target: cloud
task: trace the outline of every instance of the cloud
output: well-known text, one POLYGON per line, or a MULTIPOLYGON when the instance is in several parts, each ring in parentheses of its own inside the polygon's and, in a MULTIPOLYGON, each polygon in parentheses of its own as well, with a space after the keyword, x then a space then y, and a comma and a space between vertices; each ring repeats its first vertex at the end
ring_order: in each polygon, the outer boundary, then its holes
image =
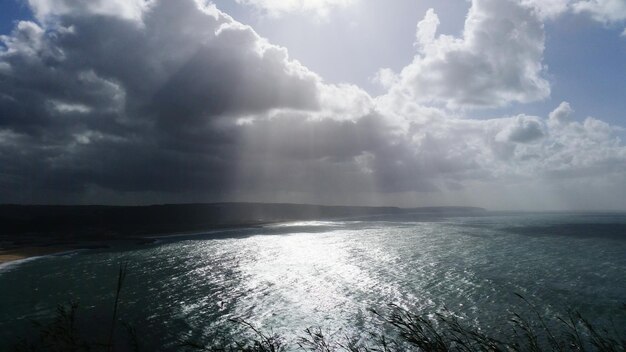
POLYGON ((137 20, 141 19, 143 12, 146 11, 153 2, 152 0, 95 0, 87 2, 80 0, 28 0, 28 3, 34 14, 38 19, 43 20, 47 19, 52 16, 60 16, 88 14, 95 15, 114 16, 118 16, 122 18, 137 20))
POLYGON ((580 0, 582 1, 577 1, 572 4, 572 8, 574 12, 583 13, 588 13, 591 17, 597 21, 605 23, 614 23, 626 20, 626 3, 621 0, 580 0))
POLYGON ((553 19, 566 12, 568 9, 572 0, 521 0, 521 3, 527 6, 533 7, 542 18, 547 19, 553 19))
POLYGON ((0 195, 7 202, 111 202, 140 203, 186 201, 250 200, 337 203, 397 204, 402 205, 457 203, 504 206, 525 198, 527 204, 541 205, 553 184, 576 195, 585 184, 611 191, 597 192, 596 199, 615 197, 626 173, 626 149, 617 136, 622 130, 593 117, 577 122, 568 103, 562 103, 547 117, 522 115, 485 119, 467 119, 462 112, 424 104, 431 101, 440 105, 469 106, 499 105, 543 95, 529 77, 540 79, 543 29, 530 10, 510 2, 475 1, 462 39, 436 35, 437 17, 430 10, 416 38, 420 55, 402 72, 381 71, 380 78, 392 91, 375 99, 353 84, 326 84, 321 77, 289 57, 286 49, 272 44, 210 4, 191 0, 149 2, 131 17, 122 11, 104 11, 100 2, 73 7, 73 1, 39 1, 33 7, 45 20, 18 22, 10 35, 0 37, 0 195), (411 75, 416 65, 431 68, 443 78, 411 75), (450 80, 463 61, 454 61, 456 57, 468 58, 462 70, 468 81, 450 80), (433 90, 417 95, 427 82, 433 90))
POLYGON ((417 23, 416 40, 415 45, 420 48, 426 50, 428 46, 434 42, 437 30, 440 23, 439 19, 437 15, 431 7, 426 13, 424 19, 417 23))
POLYGON ((381 68, 373 77, 369 78, 372 83, 376 83, 387 89, 391 88, 396 82, 397 84, 398 76, 392 69, 388 68, 381 68))
POLYGON ((591 15, 592 19, 606 24, 619 22, 626 19, 626 4, 620 0, 521 0, 522 4, 533 8, 537 11, 539 15, 545 19, 553 19, 567 12, 584 13, 591 15))
POLYGON ((605 25, 618 25, 623 23, 626 19, 626 3, 621 0, 521 0, 522 3, 535 9, 540 16, 545 19, 554 19, 563 14, 569 12, 573 13, 588 14, 592 19, 605 25))
POLYGON ((501 142, 505 142, 526 143, 536 141, 544 136, 540 120, 537 118, 520 115, 512 120, 510 124, 509 124, 496 135, 495 140, 501 142))
POLYGON ((279 17, 289 13, 300 12, 300 13, 307 12, 312 13, 320 17, 326 17, 333 9, 345 7, 352 5, 359 0, 235 0, 239 3, 251 6, 253 6, 267 14, 274 17, 279 17))
POLYGON ((531 102, 547 98, 550 93, 549 83, 544 77, 544 68, 542 63, 544 46, 544 37, 543 24, 532 9, 510 0, 474 0, 466 20, 462 38, 445 35, 435 35, 439 21, 433 10, 429 10, 423 20, 418 25, 416 39, 418 52, 413 61, 400 71, 398 83, 391 89, 393 94, 404 95, 408 99, 426 103, 434 103, 445 104, 448 108, 502 106, 514 102, 531 102))
POLYGON ((562 102, 558 107, 549 114, 549 122, 552 124, 561 125, 570 122, 569 117, 574 112, 569 103, 567 102, 562 102))

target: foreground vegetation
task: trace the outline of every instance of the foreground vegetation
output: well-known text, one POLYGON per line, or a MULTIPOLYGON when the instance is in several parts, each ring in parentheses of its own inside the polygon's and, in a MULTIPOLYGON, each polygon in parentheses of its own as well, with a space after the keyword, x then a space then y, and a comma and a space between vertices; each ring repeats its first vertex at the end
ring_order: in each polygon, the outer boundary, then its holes
MULTIPOLYGON (((244 328, 244 332, 236 339, 218 335, 200 340, 184 336, 171 336, 172 340, 178 342, 172 346, 162 346, 166 350, 224 352, 273 352, 298 350, 303 351, 328 352, 340 351, 353 352, 382 352, 411 351, 438 352, 457 351, 461 352, 482 351, 595 351, 626 352, 626 336, 622 336, 626 320, 612 323, 610 328, 595 326, 577 312, 571 311, 563 316, 547 319, 529 302, 523 297, 518 295, 522 304, 521 308, 525 313, 513 313, 508 317, 502 317, 502 324, 511 332, 506 336, 495 336, 459 319, 451 311, 435 312, 412 312, 396 305, 391 305, 380 311, 372 309, 371 313, 377 328, 359 336, 346 335, 338 338, 333 334, 329 334, 318 327, 312 327, 303 331, 298 338, 289 340, 280 335, 267 332, 244 320, 235 319, 230 322, 244 328)), ((120 296, 127 269, 122 266, 119 273, 115 297, 110 321, 105 325, 108 331, 103 341, 94 340, 79 331, 77 322, 78 304, 74 303, 58 307, 55 319, 47 325, 38 324, 38 336, 33 339, 24 339, 14 347, 13 351, 72 351, 151 351, 150 341, 142 340, 133 326, 123 323, 118 317, 120 296)), ((626 312, 626 305, 622 307, 622 313, 626 312)))

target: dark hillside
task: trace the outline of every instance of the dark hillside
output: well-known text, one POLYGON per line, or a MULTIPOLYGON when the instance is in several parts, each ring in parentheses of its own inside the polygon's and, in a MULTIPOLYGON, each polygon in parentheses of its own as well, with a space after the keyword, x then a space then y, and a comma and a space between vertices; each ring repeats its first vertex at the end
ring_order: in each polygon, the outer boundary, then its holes
POLYGON ((461 207, 440 207, 407 209, 392 207, 325 206, 296 204, 232 203, 213 203, 211 204, 175 204, 140 206, 99 206, 13 205, 0 205, 0 240, 15 242, 32 242, 34 238, 61 241, 86 240, 104 240, 119 239, 144 235, 206 230, 211 228, 255 225, 270 222, 335 218, 381 214, 402 214, 414 212, 435 213, 462 212, 479 212, 484 210, 479 208, 461 207))

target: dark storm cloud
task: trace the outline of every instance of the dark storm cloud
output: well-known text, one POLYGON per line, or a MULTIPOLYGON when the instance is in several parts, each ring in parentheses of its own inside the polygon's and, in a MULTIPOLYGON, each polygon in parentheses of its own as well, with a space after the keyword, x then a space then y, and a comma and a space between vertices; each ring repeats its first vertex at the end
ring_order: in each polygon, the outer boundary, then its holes
POLYGON ((237 151, 235 143, 238 133, 232 121, 216 121, 218 116, 246 113, 261 113, 275 108, 318 109, 318 78, 300 65, 289 61, 285 50, 268 44, 262 40, 248 27, 239 24, 212 8, 203 8, 195 1, 163 2, 154 3, 140 21, 101 13, 91 13, 80 7, 67 6, 73 10, 54 19, 54 25, 41 26, 32 22, 20 22, 11 35, 2 38, 5 48, 0 56, 0 127, 6 131, 2 156, 4 188, 10 189, 9 183, 18 182, 23 188, 80 192, 90 185, 121 191, 199 191, 228 189, 237 151))

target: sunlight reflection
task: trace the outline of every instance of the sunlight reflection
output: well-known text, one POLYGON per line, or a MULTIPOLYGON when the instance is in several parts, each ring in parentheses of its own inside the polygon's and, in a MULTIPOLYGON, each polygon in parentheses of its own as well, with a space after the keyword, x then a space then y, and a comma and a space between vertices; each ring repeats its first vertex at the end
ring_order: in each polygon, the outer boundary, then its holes
POLYGON ((310 227, 333 226, 335 226, 343 223, 339 223, 335 221, 296 221, 292 222, 288 222, 276 224, 269 225, 266 227, 274 227, 278 228, 287 227, 302 227, 306 226, 310 227))
POLYGON ((353 290, 357 292, 374 284, 372 279, 352 261, 353 257, 344 239, 347 234, 340 231, 334 231, 329 233, 319 234, 300 233, 285 236, 257 237, 249 238, 248 246, 255 249, 255 258, 241 263, 239 268, 245 280, 246 290, 256 294, 248 299, 255 301, 247 303, 256 306, 273 307, 271 313, 264 314, 261 323, 276 326, 273 322, 277 317, 294 316, 315 316, 317 321, 332 320, 334 316, 356 308, 358 304, 352 295, 346 295, 346 291, 353 290), (287 309, 291 313, 285 315, 287 309))

